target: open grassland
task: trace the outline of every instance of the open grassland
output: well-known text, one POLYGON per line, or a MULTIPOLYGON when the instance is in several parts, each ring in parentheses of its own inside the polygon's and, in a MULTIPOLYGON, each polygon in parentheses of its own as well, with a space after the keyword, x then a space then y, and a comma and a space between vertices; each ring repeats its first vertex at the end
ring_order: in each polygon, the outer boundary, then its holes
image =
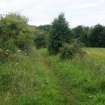
POLYGON ((34 48, 34 50, 30 56, 25 56, 21 54, 18 54, 17 59, 17 60, 4 63, 4 64, 0 63, 0 105, 105 105, 105 49, 97 48, 86 48, 83 50, 87 52, 87 53, 84 57, 80 58, 81 57, 76 57, 72 60, 68 60, 64 61, 58 58, 60 57, 56 56, 49 56, 46 49, 36 50, 34 48))
POLYGON ((90 57, 94 59, 96 59, 94 60, 105 64, 105 48, 85 48, 85 50, 90 57))

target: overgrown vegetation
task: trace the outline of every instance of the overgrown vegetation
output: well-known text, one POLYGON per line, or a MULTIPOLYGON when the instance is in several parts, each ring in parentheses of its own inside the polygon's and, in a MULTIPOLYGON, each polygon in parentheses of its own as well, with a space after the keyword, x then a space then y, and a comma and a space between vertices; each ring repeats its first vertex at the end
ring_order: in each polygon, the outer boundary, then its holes
POLYGON ((105 27, 101 25, 97 25, 94 27, 89 27, 79 26, 73 29, 71 29, 63 14, 61 14, 55 19, 51 25, 46 25, 37 27, 35 26, 30 26, 26 18, 17 14, 9 14, 0 18, 0 105, 104 105, 105 103, 105 48, 82 48, 84 44, 84 46, 100 47, 105 47, 104 43, 105 27))
POLYGON ((48 44, 48 34, 44 32, 39 32, 38 35, 35 35, 34 42, 34 43, 36 47, 36 48, 40 49, 38 48, 47 48, 48 44))
POLYGON ((70 105, 68 104, 75 105, 93 105, 95 104, 100 105, 104 105, 105 103, 105 91, 104 87, 105 79, 104 67, 105 61, 105 57, 104 55, 105 49, 84 49, 88 54, 88 56, 82 59, 78 57, 74 58, 71 60, 62 61, 58 56, 49 56, 47 50, 45 49, 38 50, 34 49, 32 54, 30 56, 26 56, 22 54, 18 56, 20 60, 13 62, 6 63, 0 65, 0 104, 3 105, 36 105, 34 104, 40 105, 44 105, 42 104, 49 105, 53 105, 51 104, 58 105, 70 105))
POLYGON ((5 52, 8 54, 12 53, 12 54, 17 52, 19 50, 26 52, 24 53, 29 53, 32 45, 31 46, 32 42, 32 38, 31 40, 32 35, 29 25, 27 23, 27 19, 24 17, 17 14, 8 14, 10 15, 6 15, 4 18, 3 15, 0 19, 0 47, 2 51, 1 53, 4 53, 4 54, 1 54, 1 59, 2 57, 2 55, 5 55, 5 52))
POLYGON ((71 43, 67 44, 69 43, 64 43, 60 50, 60 57, 63 59, 71 59, 76 56, 77 53, 78 55, 81 54, 82 54, 83 50, 82 52, 81 46, 78 42, 77 44, 77 41, 73 40, 75 41, 71 41, 71 43))

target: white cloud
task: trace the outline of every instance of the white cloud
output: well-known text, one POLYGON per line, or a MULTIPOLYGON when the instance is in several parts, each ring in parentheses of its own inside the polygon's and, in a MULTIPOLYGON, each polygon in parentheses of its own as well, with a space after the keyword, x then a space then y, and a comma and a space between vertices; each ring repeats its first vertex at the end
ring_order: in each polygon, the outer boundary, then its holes
POLYGON ((0 14, 5 14, 9 12, 17 12, 28 17, 30 21, 28 22, 31 24, 39 25, 42 24, 46 24, 51 23, 51 22, 60 12, 64 12, 66 15, 67 20, 69 21, 71 26, 75 26, 80 24, 85 25, 94 25, 98 23, 103 24, 105 24, 105 11, 104 13, 105 7, 105 0, 5 0, 3 1, 4 0, 0 1, 0 14))

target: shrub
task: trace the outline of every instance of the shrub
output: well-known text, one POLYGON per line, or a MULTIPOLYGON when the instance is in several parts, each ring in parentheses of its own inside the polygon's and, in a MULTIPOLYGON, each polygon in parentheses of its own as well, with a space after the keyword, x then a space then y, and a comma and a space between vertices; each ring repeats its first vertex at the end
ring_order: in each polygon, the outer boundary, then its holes
POLYGON ((11 51, 11 52, 15 52, 19 49, 24 50, 25 52, 24 48, 20 47, 20 44, 24 46, 25 46, 25 50, 27 46, 28 48, 31 42, 31 38, 30 35, 31 37, 30 33, 31 34, 29 26, 27 22, 27 19, 25 17, 15 14, 10 14, 8 15, 4 16, 6 17, 1 17, 0 20, 0 48, 4 49, 2 50, 7 50, 7 49, 11 51))
POLYGON ((74 55, 74 50, 73 46, 71 46, 68 44, 64 44, 64 45, 61 49, 60 53, 60 57, 63 59, 72 59, 72 58, 74 55))
POLYGON ((30 33, 27 29, 24 33, 21 33, 21 35, 19 35, 16 41, 15 42, 15 43, 18 48, 19 49, 27 54, 29 54, 31 51, 32 42, 31 33, 30 35, 31 31, 30 33))
POLYGON ((60 57, 63 59, 72 59, 77 53, 81 53, 81 50, 79 45, 76 41, 70 44, 66 43, 65 43, 61 49, 60 50, 60 57))
POLYGON ((36 36, 34 40, 34 41, 36 48, 39 48, 37 49, 41 48, 45 48, 47 45, 47 35, 46 37, 45 33, 41 32, 43 33, 38 33, 40 34, 36 36))

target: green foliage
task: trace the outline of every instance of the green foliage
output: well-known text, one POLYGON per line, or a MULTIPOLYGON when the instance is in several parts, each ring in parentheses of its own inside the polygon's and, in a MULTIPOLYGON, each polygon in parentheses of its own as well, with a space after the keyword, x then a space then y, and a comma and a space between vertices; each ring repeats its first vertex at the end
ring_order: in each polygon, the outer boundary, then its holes
POLYGON ((43 48, 47 47, 48 42, 47 44, 48 37, 47 39, 47 33, 43 32, 39 32, 39 34, 35 36, 34 41, 36 48, 43 48))
POLYGON ((54 20, 52 24, 52 28, 50 37, 49 41, 49 45, 48 49, 50 53, 56 54, 59 53, 60 48, 62 47, 63 43, 71 41, 70 40, 71 36, 71 32, 68 25, 67 21, 65 19, 64 14, 60 14, 57 19, 54 20))
POLYGON ((105 82, 105 72, 104 68, 105 60, 105 49, 101 49, 85 48, 87 49, 82 49, 88 53, 88 54, 84 60, 84 58, 80 59, 78 56, 74 58, 71 60, 62 60, 57 56, 54 55, 50 56, 49 55, 47 51, 47 49, 42 49, 38 50, 34 49, 31 55, 27 56, 21 54, 16 56, 20 57, 19 58, 18 63, 17 61, 5 63, 6 64, 0 64, 0 104, 3 105, 104 105, 105 103, 105 90, 104 86, 105 82))
POLYGON ((88 41, 91 46, 104 47, 105 34, 105 27, 98 25, 93 28, 89 29, 85 27, 78 27, 75 29, 73 31, 75 35, 74 37, 77 41, 72 40, 72 34, 65 19, 63 13, 56 19, 54 21, 51 27, 48 26, 42 27, 38 27, 44 29, 43 31, 38 31, 35 27, 27 25, 27 20, 26 18, 16 14, 10 14, 0 18, 0 103, 2 105, 105 105, 105 49, 97 49, 87 48, 83 49, 84 52, 82 53, 81 47, 78 42, 79 41, 84 42, 86 46, 88 41), (51 33, 49 41, 49 53, 59 54, 50 56, 49 55, 46 48, 38 50, 32 48, 33 40, 37 48, 46 47, 48 35, 44 32, 51 29, 51 33), (29 54, 31 49, 32 51, 29 56, 25 56, 23 53, 19 53, 21 50, 29 54), (82 55, 85 53, 86 51, 86 58, 78 56, 78 53, 82 55), (59 56, 64 59, 69 59, 67 60, 60 60, 59 56), (8 62, 4 61, 9 61, 7 60, 12 59, 8 62), (6 63, 1 63, 1 61, 5 62, 6 63), (94 40, 96 42, 93 44, 94 40), (15 57, 16 55, 17 59, 15 57))
POLYGON ((91 31, 91 32, 88 39, 89 39, 89 45, 93 47, 105 47, 105 27, 101 25, 96 25, 91 31))
POLYGON ((90 28, 89 27, 85 27, 80 25, 81 26, 78 26, 72 29, 73 36, 76 40, 77 39, 86 46, 88 45, 88 38, 90 30, 90 28))
POLYGON ((49 24, 50 25, 42 25, 38 26, 38 29, 47 33, 51 33, 50 32, 52 28, 53 27, 49 24))
POLYGON ((86 46, 91 47, 105 47, 105 40, 104 42, 105 38, 105 26, 100 25, 100 24, 97 25, 93 27, 91 27, 77 26, 77 27, 72 29, 73 35, 75 39, 77 39, 86 46))
POLYGON ((72 59, 74 55, 74 47, 69 45, 70 44, 64 44, 64 45, 61 49, 61 53, 60 57, 63 59, 72 59))
POLYGON ((30 29, 27 23, 27 19, 26 18, 21 16, 17 14, 11 14, 7 15, 5 17, 1 17, 0 20, 0 48, 4 50, 10 50, 12 52, 16 52, 18 48, 19 49, 24 50, 24 49, 25 48, 28 48, 31 42, 31 34, 30 36, 31 32, 30 29), (25 47, 23 48, 24 45, 25 47), (21 45, 22 47, 20 47, 21 45))
POLYGON ((80 37, 83 33, 83 26, 78 26, 72 29, 74 39, 75 38, 80 38, 80 37))
POLYGON ((63 59, 71 59, 78 53, 82 53, 79 43, 78 43, 75 41, 73 41, 73 42, 69 44, 65 43, 61 49, 60 52, 60 57, 63 59))
POLYGON ((1 74, 0 77, 0 95, 4 94, 3 93, 3 92, 7 92, 11 87, 13 79, 13 78, 12 74, 1 74))

